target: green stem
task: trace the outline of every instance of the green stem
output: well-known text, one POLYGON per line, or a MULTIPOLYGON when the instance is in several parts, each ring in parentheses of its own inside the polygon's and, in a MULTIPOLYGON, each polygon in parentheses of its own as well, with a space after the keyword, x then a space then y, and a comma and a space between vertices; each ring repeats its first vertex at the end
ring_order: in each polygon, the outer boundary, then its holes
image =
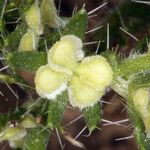
POLYGON ((150 54, 148 53, 145 54, 136 56, 134 57, 136 58, 129 58, 124 60, 120 63, 115 71, 115 76, 119 76, 127 80, 129 78, 132 76, 133 76, 138 73, 143 72, 150 69, 150 54))

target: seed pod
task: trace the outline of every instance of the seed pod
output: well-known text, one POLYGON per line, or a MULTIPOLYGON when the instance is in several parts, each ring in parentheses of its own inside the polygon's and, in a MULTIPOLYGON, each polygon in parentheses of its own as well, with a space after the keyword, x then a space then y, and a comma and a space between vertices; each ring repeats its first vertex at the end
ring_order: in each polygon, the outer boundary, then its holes
POLYGON ((61 94, 61 92, 66 90, 67 86, 67 84, 68 76, 66 74, 53 71, 47 64, 46 66, 44 66, 40 67, 36 73, 35 80, 35 84, 37 93, 42 97, 45 98, 51 99, 55 99, 56 96, 60 94, 61 94))
POLYGON ((25 15, 25 19, 29 27, 33 30, 38 34, 39 34, 39 35, 43 33, 43 27, 41 23, 41 18, 40 9, 38 5, 38 4, 37 0, 26 12, 25 15))
POLYGON ((78 61, 82 60, 84 56, 84 54, 82 50, 82 43, 81 39, 73 35, 66 35, 61 38, 60 41, 56 42, 53 46, 49 51, 48 56, 48 63, 51 68, 56 71, 65 73, 70 74, 74 71, 77 66, 78 61))

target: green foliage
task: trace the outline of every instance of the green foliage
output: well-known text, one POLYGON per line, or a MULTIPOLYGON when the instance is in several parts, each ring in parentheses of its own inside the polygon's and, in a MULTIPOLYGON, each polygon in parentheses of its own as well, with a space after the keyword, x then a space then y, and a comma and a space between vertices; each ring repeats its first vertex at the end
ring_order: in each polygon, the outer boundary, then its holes
POLYGON ((23 150, 45 150, 48 142, 49 136, 49 132, 47 130, 43 130, 41 127, 37 127, 39 128, 28 129, 27 133, 28 132, 26 139, 25 137, 25 142, 23 148, 23 150))
POLYGON ((19 51, 21 52, 8 53, 6 57, 6 59, 9 65, 16 70, 22 70, 34 72, 41 66, 46 64, 47 62, 47 58, 46 53, 42 52, 33 51, 29 52, 27 51, 23 52, 19 51))
POLYGON ((83 110, 83 115, 84 115, 87 126, 90 132, 94 131, 97 127, 100 122, 101 118, 101 108, 99 104, 98 103, 96 104, 92 107, 86 108, 83 110))
POLYGON ((129 94, 130 94, 136 90, 136 89, 146 87, 150 87, 150 74, 148 70, 147 72, 143 72, 136 75, 135 75, 133 79, 132 78, 129 84, 129 94))
POLYGON ((82 39, 84 39, 84 35, 87 28, 87 21, 88 21, 87 17, 87 13, 85 9, 82 9, 72 17, 69 22, 66 26, 64 30, 62 31, 62 35, 64 35, 71 34, 76 36, 82 39))
POLYGON ((48 116, 48 118, 47 123, 48 127, 53 128, 59 128, 60 126, 61 121, 64 113, 66 109, 67 103, 67 93, 66 91, 64 92, 60 95, 58 95, 56 99, 52 101, 49 101, 48 116))

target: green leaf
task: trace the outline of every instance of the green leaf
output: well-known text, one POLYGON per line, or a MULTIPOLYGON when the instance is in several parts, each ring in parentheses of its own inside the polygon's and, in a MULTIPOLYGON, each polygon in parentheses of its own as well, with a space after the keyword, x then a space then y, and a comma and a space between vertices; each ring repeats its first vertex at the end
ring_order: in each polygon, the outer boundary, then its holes
POLYGON ((64 113, 66 109, 68 96, 67 91, 63 92, 60 96, 59 94, 55 100, 53 100, 49 101, 48 115, 48 119, 47 124, 50 128, 56 128, 60 127, 60 124, 64 113))
POLYGON ((135 136, 138 146, 139 150, 150 150, 150 141, 146 136, 145 138, 145 133, 139 129, 137 127, 135 130, 135 136))
POLYGON ((47 130, 43 130, 42 128, 36 128, 32 129, 29 129, 27 133, 27 136, 26 136, 24 145, 23 150, 45 150, 48 142, 49 136, 49 134, 47 130))
POLYGON ((84 35, 86 31, 87 27, 87 23, 88 19, 86 10, 82 9, 80 11, 71 18, 69 22, 66 26, 65 29, 61 32, 63 36, 64 35, 72 34, 76 36, 77 36, 82 39, 84 39, 84 35))
POLYGON ((101 108, 99 104, 98 103, 96 104, 92 107, 85 108, 83 111, 83 115, 84 115, 87 126, 90 132, 91 132, 96 129, 96 128, 99 124, 101 119, 101 108))
POLYGON ((34 72, 41 66, 46 64, 47 62, 47 58, 46 53, 42 52, 32 51, 31 52, 27 51, 22 52, 20 51, 21 52, 8 53, 6 57, 6 59, 9 65, 16 70, 21 70, 34 72))

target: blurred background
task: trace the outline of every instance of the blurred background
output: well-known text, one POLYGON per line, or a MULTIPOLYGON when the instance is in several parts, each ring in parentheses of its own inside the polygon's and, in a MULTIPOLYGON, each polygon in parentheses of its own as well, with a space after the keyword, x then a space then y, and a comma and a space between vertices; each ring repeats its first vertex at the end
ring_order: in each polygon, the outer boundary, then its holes
MULTIPOLYGON (((85 53, 88 55, 94 54, 97 49, 97 41, 102 41, 98 50, 98 54, 106 50, 107 28, 107 23, 109 23, 110 29, 110 49, 118 52, 121 57, 128 57, 135 47, 137 48, 137 51, 145 51, 147 48, 146 42, 138 46, 137 41, 141 41, 144 39, 148 41, 147 37, 149 37, 150 33, 150 16, 149 9, 150 11, 150 6, 143 4, 131 2, 130 0, 57 0, 55 1, 57 8, 60 8, 60 12, 61 16, 65 16, 70 17, 74 10, 78 10, 83 7, 84 3, 87 11, 91 11, 102 4, 108 1, 108 4, 97 11, 91 16, 89 16, 89 22, 88 31, 101 26, 103 27, 94 32, 86 34, 85 43, 92 42, 96 42, 93 44, 88 44, 85 47, 85 53), (121 30, 122 27, 124 29, 135 36, 137 39, 133 38, 126 33, 121 30)), ((81 135, 76 139, 85 145, 85 149, 90 150, 139 150, 134 139, 132 136, 134 132, 132 124, 128 121, 128 117, 126 104, 126 100, 121 97, 113 91, 109 89, 106 94, 101 100, 102 105, 103 109, 102 121, 99 126, 93 133, 89 133, 85 126, 85 122, 79 111, 70 107, 69 107, 64 116, 63 123, 65 125, 67 133, 70 137, 76 137, 81 131, 81 135), (115 124, 112 122, 117 122, 120 121, 120 124, 115 124), (109 123, 106 121, 111 121, 109 123), (77 120, 73 122, 73 120, 77 120)), ((19 96, 20 101, 17 101, 16 97, 7 85, 0 84, 0 88, 1 92, 0 97, 0 112, 5 113, 15 108, 18 103, 20 104, 26 100, 26 93, 17 86, 13 84, 11 87, 15 93, 19 96)), ((47 150, 60 150, 63 145, 65 150, 76 150, 81 149, 69 143, 67 139, 63 136, 59 137, 61 138, 62 145, 61 144, 55 131, 51 136, 47 150)), ((28 83, 32 85, 33 83, 33 74, 22 73, 21 74, 28 83)), ((7 143, 2 143, 0 146, 0 150, 8 150, 10 149, 7 143)))

